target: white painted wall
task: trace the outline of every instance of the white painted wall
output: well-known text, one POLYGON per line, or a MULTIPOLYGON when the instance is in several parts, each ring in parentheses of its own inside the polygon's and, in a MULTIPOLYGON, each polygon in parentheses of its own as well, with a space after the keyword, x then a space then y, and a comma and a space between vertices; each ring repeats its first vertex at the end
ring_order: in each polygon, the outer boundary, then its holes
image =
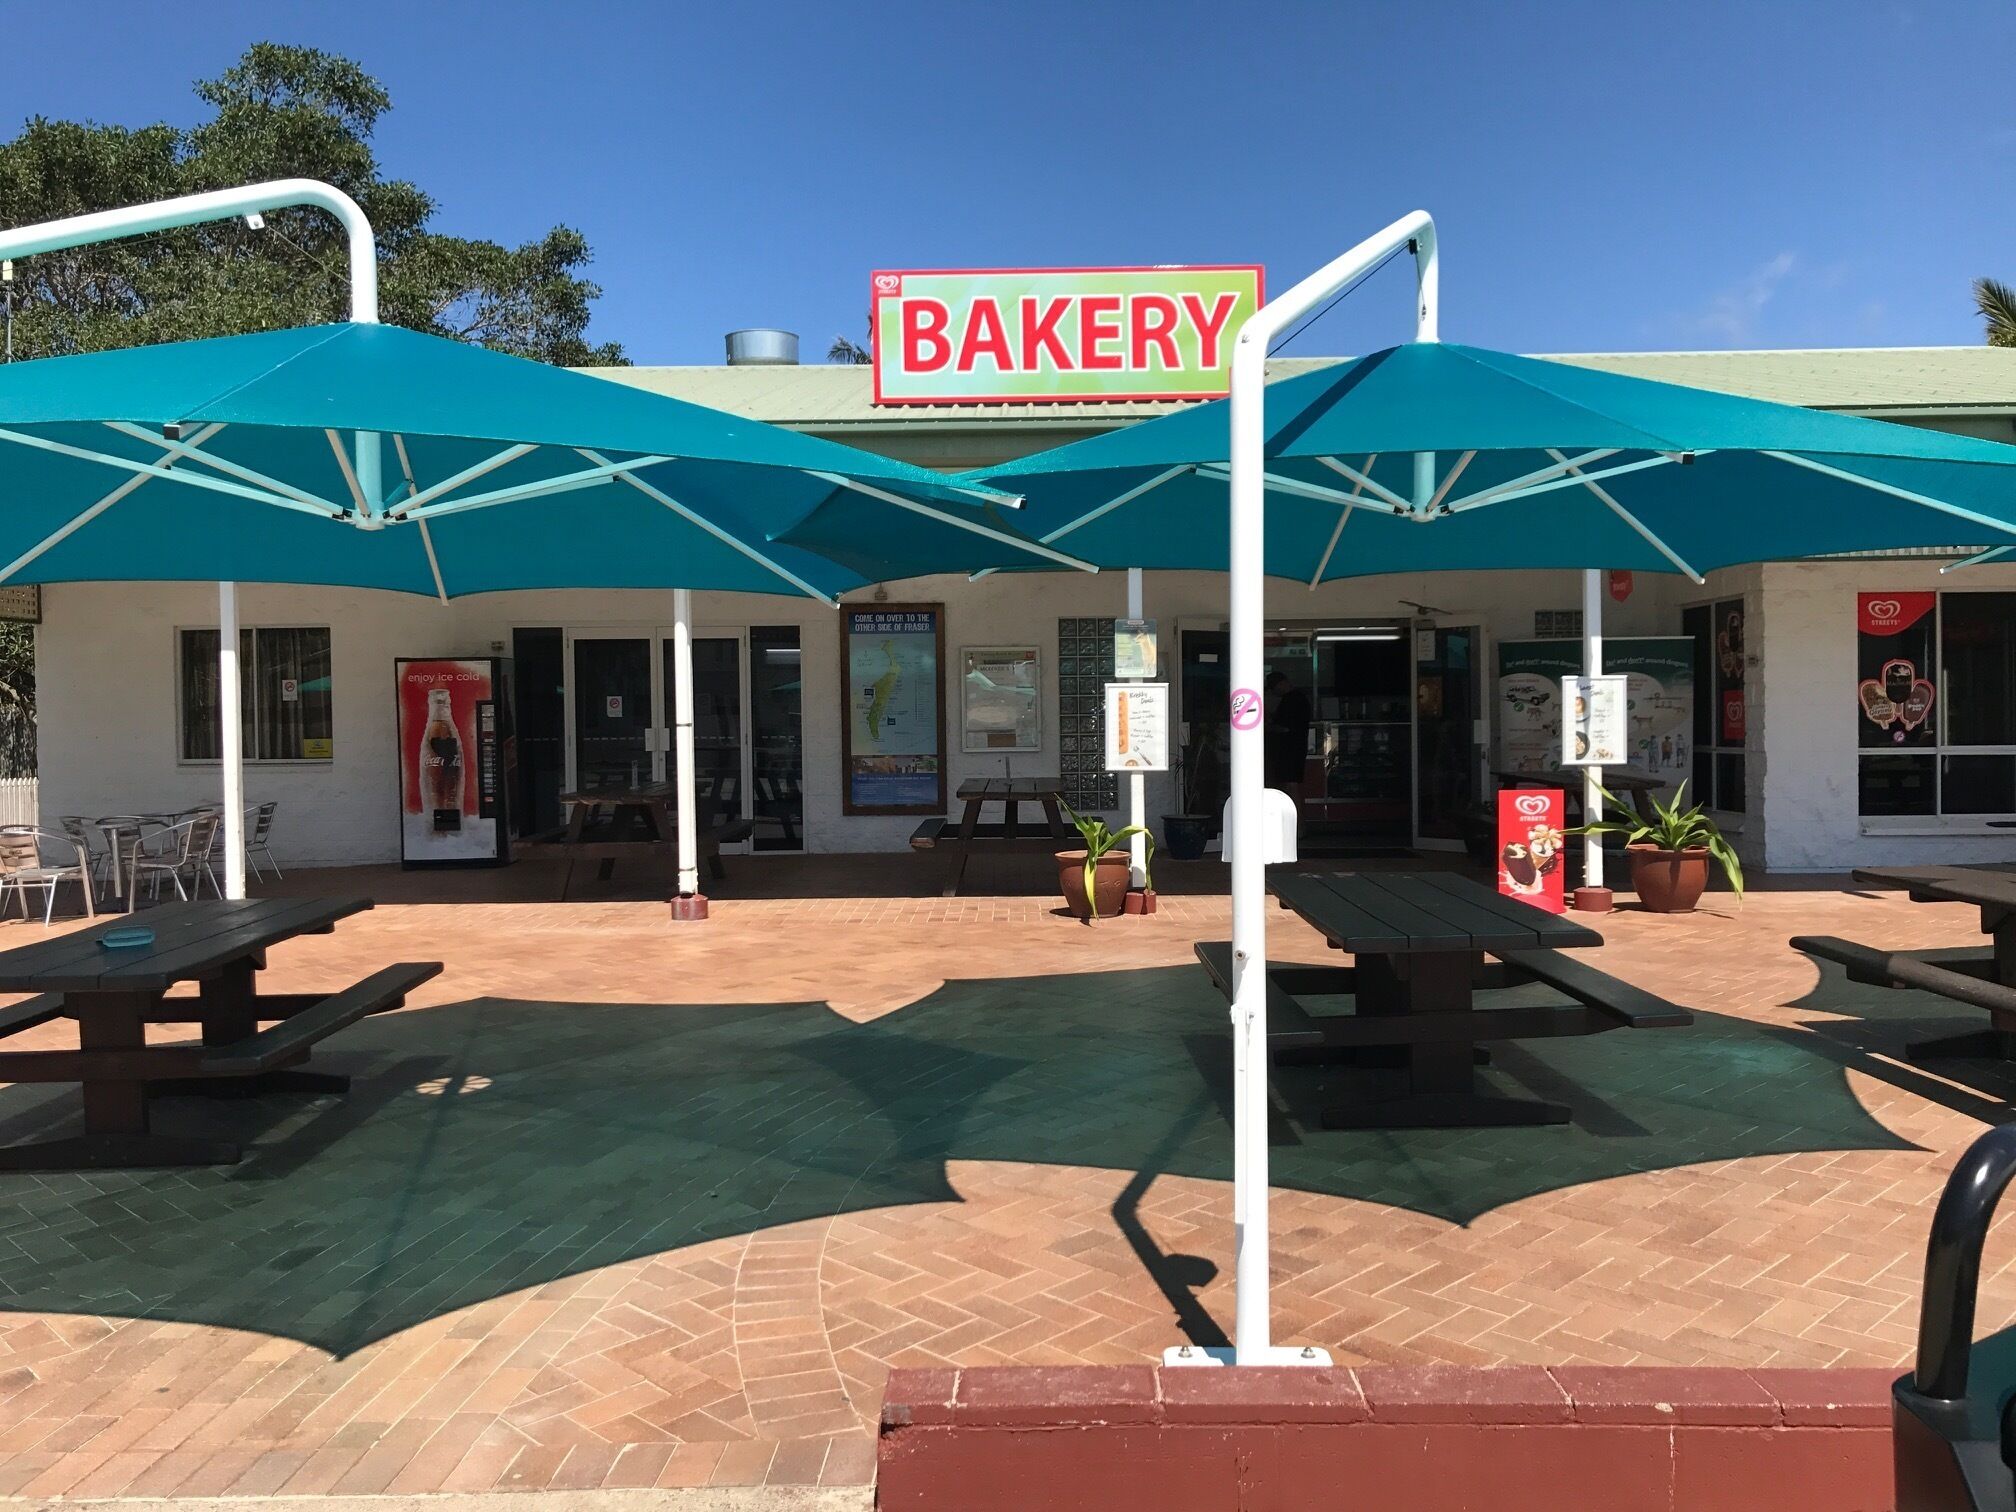
MULTIPOLYGON (((392 662, 395 657, 508 654, 513 626, 669 626, 671 592, 519 592, 459 599, 447 605, 409 595, 251 584, 240 589, 243 624, 331 626, 335 759, 325 763, 254 763, 247 768, 247 800, 280 803, 274 846, 284 864, 349 864, 397 860, 398 842, 392 662)), ((175 631, 217 623, 214 584, 52 584, 38 641, 41 808, 45 816, 178 809, 216 796, 218 767, 177 761, 175 631)), ((1054 772, 1058 768, 1057 619, 1124 613, 1125 574, 1044 573, 924 579, 889 586, 891 601, 945 603, 948 674, 960 646, 1034 642, 1044 651, 1044 750, 1011 758, 1017 773, 1054 772)), ((695 593, 696 627, 798 624, 803 648, 806 835, 809 849, 829 851, 901 850, 916 822, 910 818, 842 818, 841 804, 838 616, 811 601, 767 596, 695 593)), ((1580 604, 1577 574, 1480 572, 1407 575, 1329 584, 1314 592, 1289 582, 1269 584, 1269 613, 1284 618, 1413 616, 1409 599, 1449 608, 1444 624, 1482 624, 1492 640, 1529 638, 1534 609, 1570 609, 1580 604)), ((1223 577, 1205 573, 1150 573, 1145 584, 1146 612, 1159 621, 1172 665, 1177 621, 1215 627, 1225 618, 1223 577)), ((1614 635, 1677 633, 1681 581, 1642 573, 1628 603, 1607 603, 1606 631, 1614 635)), ((1002 756, 959 752, 957 702, 947 701, 948 792, 969 776, 1002 774, 1002 756)), ((1173 808, 1170 778, 1150 782, 1150 820, 1173 808)))

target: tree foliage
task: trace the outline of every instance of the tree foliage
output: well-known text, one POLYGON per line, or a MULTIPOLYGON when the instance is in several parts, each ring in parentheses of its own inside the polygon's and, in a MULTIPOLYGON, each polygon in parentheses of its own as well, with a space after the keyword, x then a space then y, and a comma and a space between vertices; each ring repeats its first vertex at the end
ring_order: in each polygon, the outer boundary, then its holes
POLYGON ((1989 346, 2016 347, 2016 289, 1996 280, 1983 278, 1975 281, 1974 294, 1977 308, 1986 323, 1986 339, 1989 346))
MULTIPOLYGON (((586 332, 599 287, 582 275, 591 255, 583 235, 562 225, 516 248, 432 231, 436 202, 413 182, 385 177, 371 147, 372 134, 392 102, 383 85, 352 60, 313 49, 261 42, 218 77, 194 85, 209 115, 191 128, 160 123, 138 127, 34 118, 0 148, 0 222, 19 225, 277 178, 306 177, 333 183, 356 199, 371 221, 379 255, 382 320, 553 364, 626 364, 619 343, 590 344, 586 332)), ((16 260, 13 293, 15 356, 32 358, 337 321, 349 315, 349 268, 342 228, 323 210, 300 208, 265 212, 262 231, 234 219, 16 260)), ((33 770, 34 665, 31 627, 0 623, 0 776, 33 770)))
MULTIPOLYGON (((261 42, 221 75, 194 86, 210 114, 191 128, 157 124, 139 128, 34 118, 0 151, 0 216, 20 224, 296 175, 331 182, 360 202, 375 230, 380 260, 381 314, 384 321, 557 364, 620 364, 626 360, 619 344, 590 344, 586 332, 599 287, 582 275, 591 255, 581 233, 562 226, 516 248, 431 231, 436 202, 413 183, 383 176, 370 139, 392 101, 383 86, 354 61, 313 49, 261 42)), ((304 208, 266 212, 263 231, 233 220, 41 255, 17 262, 15 354, 35 357, 342 320, 348 312, 348 270, 342 230, 326 211, 304 208)))

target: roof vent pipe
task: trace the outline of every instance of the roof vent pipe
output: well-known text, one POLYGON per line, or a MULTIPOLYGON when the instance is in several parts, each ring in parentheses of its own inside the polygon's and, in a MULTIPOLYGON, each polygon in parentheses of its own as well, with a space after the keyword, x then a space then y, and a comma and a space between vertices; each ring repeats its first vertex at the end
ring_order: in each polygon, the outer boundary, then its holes
POLYGON ((732 366, 759 365, 797 365, 799 361, 799 336, 795 333, 773 328, 753 328, 728 332, 726 339, 727 363, 732 366))

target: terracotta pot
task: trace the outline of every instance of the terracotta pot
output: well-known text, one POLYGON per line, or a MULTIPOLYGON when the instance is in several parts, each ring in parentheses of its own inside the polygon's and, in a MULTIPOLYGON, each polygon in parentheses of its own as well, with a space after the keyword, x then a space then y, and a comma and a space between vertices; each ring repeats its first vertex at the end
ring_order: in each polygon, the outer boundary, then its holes
POLYGON ((1706 887, 1709 874, 1709 852, 1706 847, 1691 847, 1677 852, 1642 843, 1626 847, 1634 888, 1643 907, 1649 911, 1667 913, 1692 911, 1706 887))
MULTIPOLYGON (((1102 917, 1118 915, 1123 911, 1130 875, 1130 857, 1125 847, 1104 855, 1095 866, 1094 887, 1098 915, 1102 917)), ((1060 889, 1065 903, 1074 917, 1084 919, 1089 913, 1084 884, 1084 865, 1087 851, 1080 849, 1056 853, 1060 889)))

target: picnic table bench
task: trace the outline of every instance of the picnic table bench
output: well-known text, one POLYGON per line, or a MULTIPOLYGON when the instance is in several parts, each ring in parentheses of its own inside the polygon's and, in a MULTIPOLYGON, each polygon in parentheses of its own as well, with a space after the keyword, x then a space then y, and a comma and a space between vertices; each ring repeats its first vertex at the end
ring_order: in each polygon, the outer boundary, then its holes
POLYGON ((976 841, 999 853, 1053 851, 1074 841, 1077 833, 1065 825, 1060 811, 1062 784, 1056 776, 972 778, 961 783, 955 795, 965 805, 956 829, 948 818, 933 815, 919 824, 909 839, 914 850, 957 849, 960 860, 942 896, 957 896, 976 841), (1025 803, 1041 806, 1045 827, 1032 835, 1023 833, 1020 809, 1025 803), (989 802, 1003 805, 1003 820, 997 824, 982 824, 982 810, 989 802))
MULTIPOLYGON (((1270 963, 1268 970, 1269 1049, 1284 1059, 1340 1060, 1399 1073, 1398 1095, 1330 1103, 1323 1113, 1326 1128, 1483 1127, 1567 1122, 1571 1111, 1562 1105, 1486 1093, 1475 1083, 1481 1045, 1489 1041, 1585 1035, 1617 1029, 1681 1027, 1693 1022, 1689 1012, 1560 953, 1602 942, 1593 929, 1513 900, 1458 875, 1438 873, 1334 874, 1277 869, 1269 877, 1278 900, 1355 958, 1349 968, 1270 963), (1570 1004, 1478 1006, 1475 993, 1541 982, 1572 1000, 1570 1004), (1307 998, 1352 999, 1350 1012, 1310 1012, 1307 998)), ((1233 953, 1229 942, 1205 942, 1195 948, 1209 976, 1230 997, 1233 953)))
POLYGON ((113 949, 99 943, 108 932, 131 925, 122 918, 0 954, 0 991, 38 994, 0 1011, 0 1041, 61 1017, 78 1024, 77 1049, 0 1050, 0 1082, 81 1084, 85 1127, 82 1135, 0 1149, 0 1172, 232 1164, 243 1152, 233 1141, 160 1135, 150 1127, 149 1099, 159 1095, 243 1096, 286 1091, 325 1093, 348 1091, 349 1077, 304 1067, 314 1044, 370 1014, 402 1006, 409 991, 441 972, 441 962, 397 963, 335 993, 260 994, 255 981, 270 947, 300 935, 330 933, 339 920, 372 908, 371 899, 354 897, 181 902, 150 910, 144 917, 155 938, 145 946, 113 949), (198 1023, 197 1043, 148 1043, 148 1024, 198 1023), (197 984, 194 995, 168 996, 183 981, 197 984))
MULTIPOLYGON (((676 863, 678 849, 677 788, 671 782, 589 788, 560 794, 560 802, 568 808, 567 821, 559 828, 514 844, 514 854, 525 859, 556 859, 566 861, 560 900, 565 901, 577 862, 595 862, 599 880, 609 880, 617 861, 645 858, 676 863), (607 820, 607 833, 590 830, 591 821, 607 820)), ((716 881, 726 876, 720 848, 750 838, 754 821, 734 818, 696 828, 696 856, 716 881)))
POLYGON ((1856 882, 1903 889, 1913 902, 1962 902, 1978 906, 1981 929, 1992 938, 1989 947, 1894 952, 1834 936, 1797 936, 1789 942, 1795 950, 1844 965, 1851 982, 1923 990, 1984 1010, 1989 1016, 1989 1029, 1917 1042, 1905 1049, 1909 1058, 1978 1057, 2016 1061, 2016 870, 1998 867, 1924 866, 1860 868, 1851 873, 1856 882))

